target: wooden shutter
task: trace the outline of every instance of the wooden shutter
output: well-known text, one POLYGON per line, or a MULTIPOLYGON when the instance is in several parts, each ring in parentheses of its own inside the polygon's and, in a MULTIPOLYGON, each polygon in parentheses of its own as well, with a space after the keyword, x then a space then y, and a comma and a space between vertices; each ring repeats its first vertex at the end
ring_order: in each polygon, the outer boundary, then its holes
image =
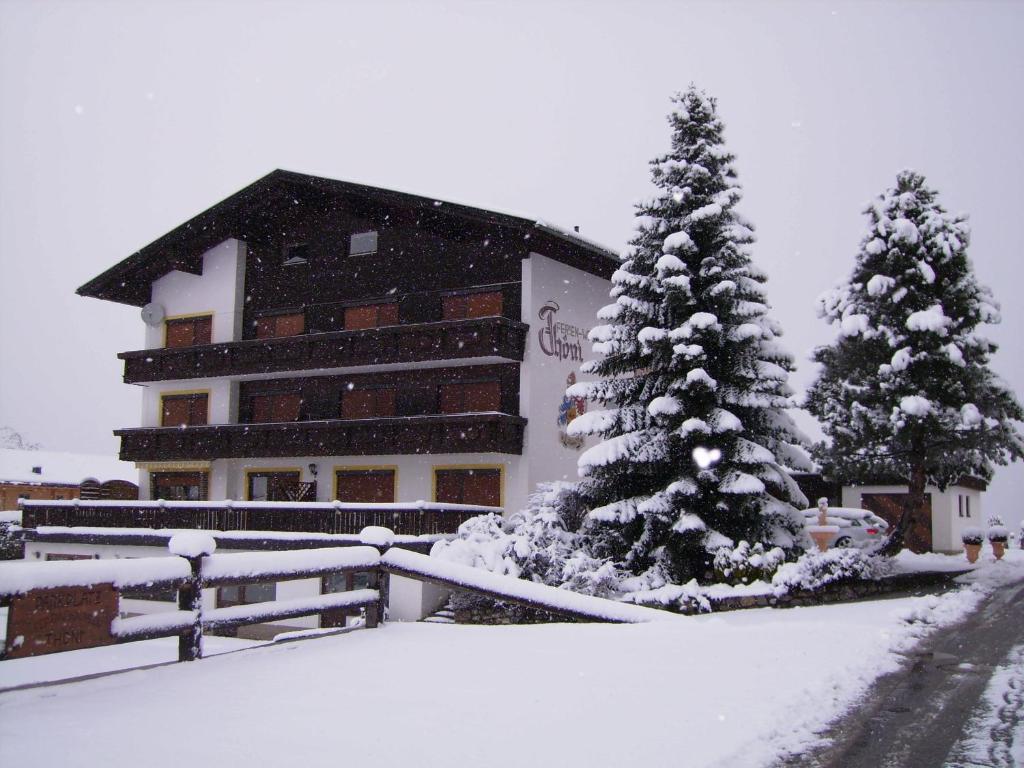
POLYGON ((435 470, 435 498, 438 503, 455 503, 488 506, 500 506, 501 474, 500 469, 460 469, 456 470, 435 470))
POLYGON ((388 417, 396 415, 395 400, 396 394, 394 389, 379 389, 375 391, 375 408, 374 415, 380 417, 388 417))
POLYGON ((469 318, 474 318, 494 316, 498 316, 502 314, 502 293, 499 291, 491 292, 471 294, 467 297, 467 308, 465 316, 469 318))
POLYGON ((348 390, 343 393, 342 400, 342 418, 349 419, 359 419, 372 417, 375 405, 375 394, 373 390, 348 390))
POLYGON ((500 411, 500 386, 497 381, 491 382, 482 382, 463 385, 465 393, 464 400, 464 409, 468 412, 500 411))
POLYGON ((345 317, 344 324, 346 330, 358 330, 371 328, 376 326, 377 320, 377 307, 372 306, 350 307, 345 309, 345 317))
POLYGON ((345 309, 345 330, 358 330, 391 325, 395 325, 399 323, 398 303, 383 304, 349 307, 345 309))
POLYGON ((337 497, 339 501, 354 503, 394 503, 394 472, 390 470, 343 470, 337 472, 337 497))
POLYGON ((467 309, 467 297, 464 295, 451 295, 442 297, 442 315, 443 319, 448 320, 462 319, 466 317, 467 309))
POLYGON ((268 395, 257 395, 251 397, 250 401, 251 405, 251 419, 253 423, 265 423, 272 420, 272 397, 268 395))
POLYGON ((166 321, 166 348, 180 348, 194 345, 194 325, 193 321, 189 319, 183 320, 170 320, 166 321))
POLYGON ((464 478, 463 499, 461 503, 495 507, 500 506, 500 470, 468 470, 464 478))
POLYGON ((260 339, 273 338, 275 335, 275 319, 272 317, 263 317, 257 319, 257 338, 260 339))
POLYGON ((190 423, 190 400, 186 397, 164 397, 162 400, 162 412, 161 425, 167 427, 175 427, 190 423))
POLYGON ((257 338, 261 339, 293 336, 303 334, 305 329, 304 314, 300 312, 296 313, 266 316, 257 319, 257 338))
POLYGON ((296 314, 278 315, 276 319, 275 337, 282 337, 298 335, 303 333, 305 329, 304 324, 304 316, 301 312, 296 314))
POLYGON ((188 397, 189 409, 189 419, 188 424, 193 426, 204 425, 208 423, 208 394, 198 394, 188 397))
POLYGON ((464 390, 461 384, 445 384, 440 387, 439 400, 439 409, 441 413, 460 413, 464 412, 464 390))
POLYGON ((435 500, 440 503, 462 503, 462 479, 460 473, 456 471, 437 471, 435 478, 435 500))
POLYGON ((275 422, 292 422, 299 421, 302 398, 299 393, 290 393, 286 394, 280 394, 272 396, 271 415, 271 420, 275 422))
POLYGON ((194 319, 193 332, 193 343, 196 345, 210 344, 212 340, 212 316, 199 317, 194 319))

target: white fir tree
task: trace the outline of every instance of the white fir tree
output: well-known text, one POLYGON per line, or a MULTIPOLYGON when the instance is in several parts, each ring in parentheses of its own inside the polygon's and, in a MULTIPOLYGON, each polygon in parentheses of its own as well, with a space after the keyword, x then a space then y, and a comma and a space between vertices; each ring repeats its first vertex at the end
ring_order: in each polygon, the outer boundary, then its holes
POLYGON ((829 476, 854 483, 874 475, 897 476, 909 483, 906 507, 883 552, 898 552, 907 530, 923 512, 924 494, 927 482, 943 488, 965 474, 990 479, 994 464, 1004 464, 1024 455, 1024 444, 1013 423, 1022 419, 1022 410, 1012 394, 987 367, 996 346, 977 332, 980 325, 1000 322, 998 306, 989 290, 976 282, 967 253, 969 230, 965 216, 947 214, 921 175, 908 170, 899 174, 895 185, 864 210, 870 222, 849 281, 819 298, 819 313, 839 330, 835 343, 815 350, 815 360, 824 367, 808 394, 806 406, 820 421, 830 442, 818 448, 818 457, 829 476))
POLYGON ((584 372, 599 376, 595 382, 576 384, 569 391, 607 406, 578 417, 571 425, 572 434, 599 436, 603 440, 581 456, 579 494, 590 513, 583 529, 593 555, 613 558, 634 574, 648 573, 677 583, 710 578, 715 551, 742 541, 790 547, 801 530, 791 505, 807 503, 787 470, 809 468, 800 435, 786 410, 793 405, 787 380, 793 360, 775 341, 782 331, 769 316, 764 290, 765 275, 751 263, 752 228, 734 211, 741 194, 714 101, 693 86, 673 98, 671 152, 651 162, 656 198, 638 205, 639 230, 612 281, 612 302, 598 313, 605 323, 593 329, 590 338, 600 358, 585 365, 584 372))

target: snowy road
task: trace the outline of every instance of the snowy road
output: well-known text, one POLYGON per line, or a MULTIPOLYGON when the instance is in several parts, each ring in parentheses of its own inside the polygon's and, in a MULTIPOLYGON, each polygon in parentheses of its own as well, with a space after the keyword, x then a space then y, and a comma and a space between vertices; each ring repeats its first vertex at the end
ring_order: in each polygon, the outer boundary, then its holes
POLYGON ((879 680, 850 717, 837 728, 835 744, 815 756, 793 759, 789 764, 806 768, 1013 768, 1024 764, 1024 585, 1018 583, 997 592, 979 611, 964 622, 938 634, 912 652, 902 670, 879 680))

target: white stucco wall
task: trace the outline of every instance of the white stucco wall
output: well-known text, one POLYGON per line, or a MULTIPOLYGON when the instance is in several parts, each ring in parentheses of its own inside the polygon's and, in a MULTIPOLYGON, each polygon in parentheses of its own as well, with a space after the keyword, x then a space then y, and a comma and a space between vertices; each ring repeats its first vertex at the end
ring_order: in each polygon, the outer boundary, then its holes
POLYGON ((579 381, 587 379, 579 373, 581 363, 594 357, 586 334, 598 321, 595 313, 609 302, 610 281, 534 253, 523 261, 523 287, 522 320, 530 325, 521 377, 521 414, 528 418, 524 451, 529 468, 519 478, 521 485, 509 493, 508 511, 515 511, 525 505, 527 496, 538 482, 557 480, 573 481, 578 477, 577 460, 582 452, 593 440, 584 445, 566 445, 561 438, 565 428, 559 425, 559 415, 570 373, 579 381))
POLYGON ((433 613, 443 606, 448 597, 449 591, 435 585, 393 575, 390 579, 389 594, 389 620, 398 621, 417 621, 433 613))
MULTIPOLYGON (((241 339, 246 249, 245 243, 235 239, 229 239, 210 249, 202 255, 203 269, 200 275, 177 271, 173 271, 157 279, 152 286, 152 300, 163 307, 167 317, 213 313, 212 342, 219 343, 241 339)), ((145 349, 164 347, 164 325, 146 326, 145 349)))
POLYGON ((508 509, 509 488, 517 483, 525 465, 522 457, 503 454, 421 454, 354 456, 318 456, 214 460, 211 466, 210 499, 215 500, 226 498, 244 500, 246 496, 246 470, 300 470, 302 482, 315 479, 309 469, 311 463, 317 465, 317 501, 330 501, 335 498, 334 477, 336 469, 394 469, 397 474, 397 486, 395 500, 399 502, 434 501, 434 468, 500 467, 502 471, 503 501, 508 509))

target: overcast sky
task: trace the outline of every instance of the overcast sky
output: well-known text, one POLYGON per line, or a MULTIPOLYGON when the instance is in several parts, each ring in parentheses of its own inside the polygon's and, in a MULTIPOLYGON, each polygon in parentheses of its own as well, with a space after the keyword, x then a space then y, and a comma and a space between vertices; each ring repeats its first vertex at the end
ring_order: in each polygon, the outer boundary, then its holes
MULTIPOLYGON (((1018 394, 1024 391, 1024 307, 1020 301, 1024 162, 1021 87, 1024 78, 1024 3, 841 3, 528 2, 26 2, 0 0, 0 419, 50 450, 117 451, 111 429, 138 424, 139 391, 122 383, 117 352, 142 347, 143 327, 137 308, 75 296, 75 288, 171 228, 277 167, 526 213, 571 227, 620 250, 633 231, 633 204, 650 191, 647 161, 667 148, 669 95, 694 82, 716 97, 746 196, 740 208, 758 229, 755 259, 770 274, 769 295, 799 367, 794 383, 801 391, 812 378, 809 350, 832 333, 814 314, 813 298, 849 273, 866 222, 860 210, 907 166, 923 172, 948 209, 971 214, 975 271, 1003 303, 1003 324, 990 333, 1002 347, 993 364, 1018 394)), ((1024 466, 999 470, 986 503, 1019 520, 1024 510, 1024 466)))

